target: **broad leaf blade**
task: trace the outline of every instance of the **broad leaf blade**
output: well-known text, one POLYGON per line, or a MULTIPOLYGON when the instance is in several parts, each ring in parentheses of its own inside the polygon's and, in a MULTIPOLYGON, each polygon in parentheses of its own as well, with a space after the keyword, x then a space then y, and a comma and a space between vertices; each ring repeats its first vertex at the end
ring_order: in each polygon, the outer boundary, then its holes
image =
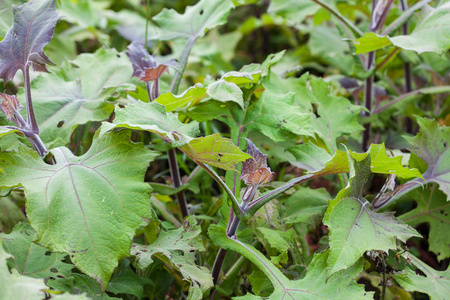
MULTIPOLYGON (((303 299, 339 299, 343 297, 354 299, 370 299, 372 295, 364 291, 363 287, 356 284, 354 279, 362 269, 362 261, 343 271, 329 277, 326 272, 328 252, 315 255, 309 266, 305 277, 300 280, 290 280, 269 260, 260 252, 252 246, 235 239, 229 238, 226 234, 226 228, 216 225, 212 225, 209 230, 209 234, 213 241, 226 250, 234 251, 241 254, 249 260, 263 272, 271 282, 274 288, 274 292, 267 299, 288 299, 292 300, 303 299)), ((251 299, 256 298, 252 295, 248 294, 240 299, 251 299)))
POLYGON ((189 104, 193 106, 200 102, 204 98, 208 97, 206 93, 206 88, 202 84, 198 83, 193 86, 187 89, 186 91, 179 95, 174 95, 170 92, 160 95, 155 101, 159 103, 164 106, 167 112, 170 112, 180 108, 182 108, 189 104))
POLYGON ((223 138, 218 134, 207 136, 194 139, 180 149, 184 152, 192 159, 196 162, 203 163, 227 170, 234 171, 237 163, 245 160, 252 157, 251 156, 241 151, 238 147, 233 144, 231 139, 223 138))
POLYGON ((148 37, 152 39, 163 40, 170 40, 182 38, 187 39, 191 38, 195 39, 204 35, 206 31, 217 26, 225 23, 230 12, 230 11, 234 6, 230 0, 201 0, 196 5, 187 7, 184 14, 180 14, 172 9, 164 9, 156 16, 152 18, 159 26, 158 34, 148 37))
POLYGON ((191 282, 190 293, 201 296, 206 291, 213 286, 212 277, 209 271, 204 267, 196 265, 196 259, 195 255, 196 251, 205 251, 201 238, 201 228, 197 225, 194 217, 191 217, 184 222, 183 227, 169 231, 162 231, 154 242, 149 245, 143 245, 133 244, 131 254, 136 257, 135 266, 140 269, 145 269, 153 262, 152 255, 164 255, 170 262, 170 263, 180 271, 184 279, 191 282))
POLYGON ((450 49, 450 36, 449 34, 450 20, 449 16, 450 12, 450 1, 441 1, 439 6, 435 8, 428 6, 427 8, 430 13, 418 24, 416 26, 411 34, 398 36, 389 38, 392 43, 393 44, 404 49, 411 50, 418 52, 419 54, 423 52, 435 52, 439 54, 443 54, 450 49))
POLYGON ((50 41, 53 35, 53 31, 58 18, 55 8, 54 0, 32 0, 21 6, 13 6, 13 11, 14 23, 4 38, 0 43, 0 77, 6 82, 13 78, 18 69, 23 71, 28 66, 32 66, 35 71, 39 71, 48 72, 45 64, 53 64, 44 53, 44 48, 50 41))
POLYGON ((150 103, 138 102, 137 103, 129 105, 122 109, 116 106, 116 116, 112 124, 110 123, 104 123, 101 130, 101 134, 106 132, 115 128, 127 128, 148 131, 158 134, 167 141, 178 147, 184 145, 194 138, 198 133, 198 122, 191 122, 187 124, 181 123, 178 119, 177 114, 167 113, 163 106, 155 102, 150 103))
POLYGON ((380 36, 372 32, 367 32, 360 38, 353 42, 355 46, 356 50, 356 54, 366 53, 369 52, 377 50, 393 44, 390 41, 387 36, 380 36))
POLYGON ((129 141, 130 131, 122 131, 117 133, 108 133, 99 138, 97 134, 89 151, 81 157, 74 157, 68 149, 60 147, 53 150, 57 163, 53 165, 46 165, 33 150, 22 146, 17 153, 1 153, 3 173, 0 174, 0 186, 24 186, 27 199, 27 210, 30 223, 37 232, 41 244, 54 251, 67 253, 79 269, 97 280, 103 290, 104 289, 119 259, 128 255, 130 245, 136 229, 148 223, 150 216, 149 195, 152 189, 143 180, 149 161, 153 160, 157 154, 148 150, 141 144, 135 144, 129 141))

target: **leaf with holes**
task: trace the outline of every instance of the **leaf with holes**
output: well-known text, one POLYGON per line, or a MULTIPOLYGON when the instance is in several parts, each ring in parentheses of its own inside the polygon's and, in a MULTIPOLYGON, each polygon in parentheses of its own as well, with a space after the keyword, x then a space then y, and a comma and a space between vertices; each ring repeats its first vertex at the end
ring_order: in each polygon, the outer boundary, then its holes
POLYGON ((183 227, 174 230, 161 232, 156 240, 151 245, 143 245, 133 244, 131 252, 131 255, 136 257, 135 266, 140 269, 146 269, 153 261, 152 256, 155 256, 164 261, 169 260, 167 261, 180 271, 184 279, 191 282, 188 299, 200 299, 203 293, 213 287, 212 276, 207 268, 196 265, 196 255, 197 251, 205 251, 201 238, 201 228, 196 223, 195 217, 190 217, 184 222, 183 227))
POLYGON ((0 43, 0 77, 6 82, 12 79, 18 70, 24 70, 31 66, 35 71, 48 72, 46 64, 53 64, 50 60, 44 53, 44 48, 50 41, 53 35, 53 31, 58 18, 55 8, 54 0, 32 0, 21 6, 13 6, 13 17, 14 23, 7 33, 5 37, 0 43))
POLYGON ((35 278, 45 278, 61 276, 66 277, 70 276, 73 265, 64 263, 62 261, 67 254, 56 253, 52 253, 45 248, 33 242, 38 239, 38 237, 34 229, 27 223, 20 223, 15 226, 13 231, 9 234, 0 234, 0 236, 4 241, 4 249, 13 256, 12 261, 12 265, 18 270, 20 274, 35 278))
POLYGON ((444 271, 437 271, 427 265, 416 257, 409 253, 402 254, 402 256, 413 265, 422 272, 425 276, 419 274, 408 266, 405 271, 398 274, 393 274, 392 276, 399 285, 407 291, 416 291, 428 294, 431 299, 436 299, 443 300, 447 299, 450 292, 450 268, 444 271))
POLYGON ((155 102, 150 103, 138 102, 133 104, 129 105, 122 109, 116 107, 114 123, 104 123, 101 129, 101 133, 100 135, 115 128, 125 128, 148 131, 158 134, 165 140, 173 144, 173 146, 178 147, 182 146, 188 143, 198 134, 198 122, 192 122, 185 124, 181 123, 178 118, 178 115, 173 113, 166 113, 165 107, 155 102))
POLYGON ((330 231, 330 254, 328 258, 329 273, 330 275, 347 268, 351 266, 360 259, 364 252, 370 250, 381 250, 386 252, 397 247, 396 240, 398 239, 404 242, 409 238, 413 236, 421 236, 414 229, 394 217, 394 212, 380 213, 376 213, 371 210, 369 202, 363 198, 362 192, 364 186, 369 178, 371 165, 371 157, 364 155, 354 155, 351 157, 349 152, 350 178, 348 186, 339 192, 335 199, 330 202, 323 221, 330 231))
POLYGON ((187 7, 183 15, 172 9, 163 9, 159 14, 151 19, 159 25, 156 33, 149 36, 150 39, 165 40, 170 40, 182 38, 187 39, 191 38, 195 39, 204 35, 206 31, 217 26, 225 23, 231 10, 234 6, 230 0, 201 0, 196 5, 187 7))
POLYGON ((447 196, 442 191, 438 190, 436 185, 433 185, 424 191, 418 188, 402 198, 415 201, 418 204, 416 208, 400 216, 399 219, 412 226, 416 226, 422 223, 428 223, 430 228, 428 240, 429 244, 429 249, 436 254, 439 261, 450 257, 450 202, 447 201, 447 196))
POLYGON ((100 139, 97 132, 92 145, 88 152, 80 157, 74 157, 67 148, 61 147, 52 151, 57 163, 51 166, 43 162, 36 152, 24 146, 20 146, 18 153, 2 152, 0 156, 3 171, 0 175, 0 186, 12 187, 20 185, 24 187, 27 200, 27 213, 31 224, 39 236, 38 242, 53 251, 68 253, 76 267, 97 280, 103 291, 119 259, 128 256, 130 244, 136 229, 147 224, 150 217, 150 205, 149 196, 151 189, 149 185, 143 182, 148 163, 156 157, 157 153, 148 150, 141 144, 129 142, 130 130, 104 134, 100 139))
MULTIPOLYGON (((236 252, 242 255, 250 261, 264 273, 273 285, 275 291, 266 299, 288 299, 292 300, 301 299, 339 299, 343 298, 356 299, 372 299, 373 296, 371 292, 365 292, 364 287, 357 284, 354 279, 362 270, 363 265, 362 260, 350 267, 333 275, 328 276, 326 271, 329 252, 315 254, 313 259, 307 269, 306 276, 299 280, 290 280, 268 259, 260 252, 252 246, 236 239, 230 238, 226 235, 226 228, 218 225, 212 225, 208 231, 210 236, 215 243, 224 249, 236 252)), ((247 295, 236 299, 256 299, 254 295, 248 294, 247 295)))
POLYGON ((252 157, 245 153, 238 147, 233 144, 231 139, 223 138, 219 134, 215 134, 204 137, 197 138, 192 140, 186 145, 181 148, 180 149, 196 162, 200 163, 204 163, 227 170, 234 171, 237 163, 252 157))
MULTIPOLYGON (((70 141, 70 136, 77 125, 86 123, 90 121, 102 121, 108 118, 114 110, 114 106, 107 101, 112 95, 130 86, 129 81, 132 73, 132 69, 126 56, 114 50, 106 50, 101 48, 94 54, 82 54, 73 61, 65 61, 61 70, 55 69, 53 73, 41 75, 32 82, 33 105, 40 131, 40 137, 49 148, 67 145, 70 141)), ((20 103, 25 104, 25 92, 22 88, 19 94, 20 103)))

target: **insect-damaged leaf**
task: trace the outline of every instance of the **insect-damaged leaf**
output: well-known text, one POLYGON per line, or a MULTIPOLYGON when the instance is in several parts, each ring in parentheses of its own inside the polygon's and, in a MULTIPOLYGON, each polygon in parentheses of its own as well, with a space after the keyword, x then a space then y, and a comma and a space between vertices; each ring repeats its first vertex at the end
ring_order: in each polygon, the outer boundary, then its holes
POLYGON ((87 153, 79 157, 74 157, 67 148, 61 147, 53 150, 57 163, 53 165, 45 164, 36 152, 22 145, 17 152, 4 152, 0 154, 2 172, 0 174, 0 186, 12 187, 20 185, 24 187, 27 200, 27 213, 31 224, 39 236, 39 243, 54 251, 68 253, 76 267, 97 280, 103 291, 120 258, 128 256, 130 244, 137 228, 148 223, 151 213, 149 196, 151 189, 149 185, 143 182, 148 163, 156 157, 156 153, 146 149, 142 144, 136 144, 130 141, 130 131, 106 133, 100 139, 97 132, 92 145, 87 153))
POLYGON ((53 35, 53 31, 58 18, 55 8, 54 0, 32 0, 21 6, 13 6, 13 15, 14 21, 13 25, 7 33, 4 39, 0 43, 0 76, 5 82, 13 78, 19 68, 22 72, 27 67, 32 66, 35 71, 48 72, 45 64, 53 64, 44 53, 44 48, 50 41, 53 35))
POLYGON ((133 69, 133 76, 137 77, 143 81, 152 81, 156 80, 166 71, 168 67, 176 67, 177 63, 173 59, 165 63, 158 63, 154 57, 149 54, 144 45, 138 42, 133 42, 128 46, 128 50, 126 53, 132 63, 133 69))

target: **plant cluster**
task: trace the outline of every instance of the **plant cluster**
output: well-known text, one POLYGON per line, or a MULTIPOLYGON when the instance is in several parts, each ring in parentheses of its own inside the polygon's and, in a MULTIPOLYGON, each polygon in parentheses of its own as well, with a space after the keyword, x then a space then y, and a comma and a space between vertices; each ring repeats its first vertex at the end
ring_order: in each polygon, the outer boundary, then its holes
POLYGON ((0 299, 426 299, 448 299, 450 295, 450 76, 450 1, 334 0, 201 0, 187 7, 186 1, 91 0, 5 0, 0 7, 0 151, 0 299))

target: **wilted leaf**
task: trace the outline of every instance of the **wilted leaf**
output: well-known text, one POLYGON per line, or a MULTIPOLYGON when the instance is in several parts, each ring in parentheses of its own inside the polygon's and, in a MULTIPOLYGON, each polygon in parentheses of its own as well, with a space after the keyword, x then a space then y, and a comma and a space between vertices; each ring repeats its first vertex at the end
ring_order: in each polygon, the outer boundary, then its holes
POLYGON ((79 269, 97 280, 103 290, 104 289, 119 259, 128 256, 130 244, 136 229, 148 223, 150 215, 150 205, 149 196, 151 189, 149 185, 143 182, 148 163, 156 157, 156 153, 148 150, 141 144, 129 142, 130 134, 129 130, 115 133, 108 133, 99 138, 97 134, 89 151, 81 157, 74 157, 67 148, 60 147, 52 151, 57 163, 53 165, 45 164, 36 152, 24 146, 20 147, 17 153, 0 153, 3 171, 0 175, 0 186, 24 186, 27 202, 27 213, 31 224, 39 236, 39 243, 54 251, 67 253, 79 269))
POLYGON ((55 8, 54 0, 32 0, 21 6, 13 6, 13 13, 14 23, 4 38, 0 43, 0 77, 6 82, 13 78, 18 69, 24 71, 26 67, 32 66, 35 71, 48 72, 45 64, 53 64, 50 60, 44 53, 44 48, 50 41, 53 35, 53 31, 58 18, 55 8))

